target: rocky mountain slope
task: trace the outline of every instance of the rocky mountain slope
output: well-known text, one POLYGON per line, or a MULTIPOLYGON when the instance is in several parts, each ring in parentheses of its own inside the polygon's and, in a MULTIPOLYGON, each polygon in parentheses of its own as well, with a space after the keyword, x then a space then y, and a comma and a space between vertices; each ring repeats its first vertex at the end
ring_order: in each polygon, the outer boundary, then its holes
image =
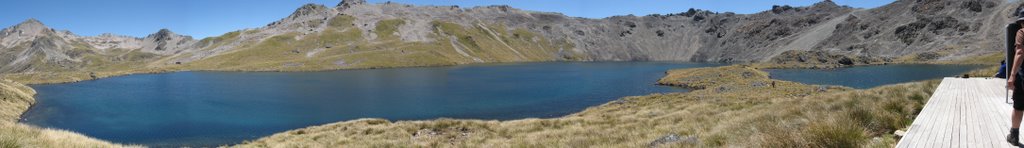
POLYGON ((981 0, 952 1, 932 0, 920 0, 916 1, 902 0, 878 8, 861 11, 854 13, 837 25, 835 33, 816 45, 814 49, 829 49, 835 51, 859 54, 889 56, 911 55, 927 58, 917 60, 944 60, 976 55, 990 51, 1001 51, 1003 43, 1004 26, 1015 19, 1014 12, 1020 6, 1018 2, 1010 3, 1005 3, 1001 1, 981 0))
POLYGON ((527 11, 504 6, 461 8, 457 6, 417 6, 393 3, 371 4, 361 0, 345 0, 334 7, 311 4, 302 6, 289 16, 259 28, 241 30, 199 40, 164 29, 145 37, 132 37, 107 34, 96 36, 79 36, 67 31, 54 30, 35 20, 29 20, 0 31, 0 73, 55 71, 105 71, 131 69, 162 69, 285 71, 466 64, 471 63, 569 60, 574 61, 604 61, 661 60, 707 62, 745 62, 768 61, 773 57, 792 50, 813 50, 857 56, 897 59, 906 56, 928 55, 925 60, 947 60, 999 51, 1003 25, 1012 20, 1012 12, 1020 4, 993 0, 901 0, 878 8, 860 9, 837 5, 827 0, 805 7, 775 6, 764 12, 749 14, 720 13, 694 9, 677 14, 637 16, 616 16, 600 19, 570 17, 557 13, 527 11))

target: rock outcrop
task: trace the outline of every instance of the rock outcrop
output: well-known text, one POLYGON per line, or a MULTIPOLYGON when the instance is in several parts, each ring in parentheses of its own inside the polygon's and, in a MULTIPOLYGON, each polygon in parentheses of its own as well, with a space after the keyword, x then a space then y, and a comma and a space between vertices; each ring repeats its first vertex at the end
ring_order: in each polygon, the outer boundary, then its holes
POLYGON ((167 55, 182 52, 180 51, 186 50, 193 49, 193 45, 197 42, 190 36, 179 35, 174 33, 167 29, 161 29, 161 30, 142 39, 142 50, 146 52, 162 54, 163 55, 167 55))
POLYGON ((355 5, 361 5, 366 4, 366 1, 364 0, 342 0, 342 2, 335 6, 338 7, 340 9, 346 9, 355 5))
POLYGON ((948 53, 935 59, 950 59, 999 51, 1002 47, 1003 27, 1014 19, 1013 13, 1018 4, 1002 3, 1002 1, 982 0, 955 1, 941 0, 900 0, 888 5, 873 9, 856 12, 836 26, 835 33, 816 45, 814 49, 824 49, 857 53, 867 55, 894 57, 904 55, 909 55, 926 52, 937 52, 948 53))

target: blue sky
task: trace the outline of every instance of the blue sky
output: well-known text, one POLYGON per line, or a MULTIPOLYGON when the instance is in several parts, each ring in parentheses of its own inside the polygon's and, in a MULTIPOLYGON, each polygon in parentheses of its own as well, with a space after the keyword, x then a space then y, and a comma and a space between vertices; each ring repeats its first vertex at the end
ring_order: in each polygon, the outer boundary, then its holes
MULTIPOLYGON (((178 0, 36 0, 1 0, 5 7, 0 12, 0 26, 11 26, 30 18, 36 18, 48 26, 61 30, 69 30, 80 35, 92 36, 104 33, 110 33, 142 37, 164 28, 169 29, 177 33, 200 38, 219 35, 228 32, 248 28, 260 27, 287 16, 301 5, 308 3, 322 4, 331 7, 335 6, 341 0, 178 0)), ((685 11, 690 8, 704 9, 721 12, 752 13, 767 10, 773 5, 809 6, 820 0, 389 0, 394 2, 419 5, 458 5, 464 8, 475 6, 498 5, 509 5, 516 8, 538 11, 558 12, 571 16, 594 18, 602 18, 607 16, 632 14, 639 15, 676 13, 685 11)), ((834 0, 837 4, 863 8, 873 8, 892 2, 892 0, 834 0)), ((388 0, 367 0, 371 3, 382 3, 388 0)))

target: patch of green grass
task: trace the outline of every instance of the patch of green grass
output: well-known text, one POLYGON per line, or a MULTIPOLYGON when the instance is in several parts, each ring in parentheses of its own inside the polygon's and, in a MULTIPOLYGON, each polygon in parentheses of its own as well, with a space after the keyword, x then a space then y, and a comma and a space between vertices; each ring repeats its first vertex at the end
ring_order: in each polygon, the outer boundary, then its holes
POLYGON ((398 32, 398 27, 406 23, 405 22, 405 21, 401 19, 391 19, 389 20, 382 20, 377 22, 374 31, 378 37, 379 39, 386 40, 392 40, 397 39, 398 36, 394 35, 398 32))
POLYGON ((220 36, 212 37, 208 37, 203 39, 199 41, 199 44, 207 47, 203 48, 207 50, 222 46, 225 44, 237 41, 242 33, 242 31, 233 31, 224 34, 220 36))
POLYGON ((353 22, 355 19, 354 17, 347 15, 337 15, 329 20, 328 22, 328 26, 337 29, 352 27, 354 26, 353 22))

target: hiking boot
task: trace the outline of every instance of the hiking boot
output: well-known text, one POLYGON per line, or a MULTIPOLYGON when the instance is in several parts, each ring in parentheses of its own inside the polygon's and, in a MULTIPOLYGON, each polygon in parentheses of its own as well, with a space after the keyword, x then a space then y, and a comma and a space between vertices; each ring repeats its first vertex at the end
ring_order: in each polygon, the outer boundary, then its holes
POLYGON ((1018 136, 1012 134, 1008 134, 1006 139, 1011 145, 1016 146, 1020 146, 1023 145, 1019 142, 1018 137, 1018 136))

